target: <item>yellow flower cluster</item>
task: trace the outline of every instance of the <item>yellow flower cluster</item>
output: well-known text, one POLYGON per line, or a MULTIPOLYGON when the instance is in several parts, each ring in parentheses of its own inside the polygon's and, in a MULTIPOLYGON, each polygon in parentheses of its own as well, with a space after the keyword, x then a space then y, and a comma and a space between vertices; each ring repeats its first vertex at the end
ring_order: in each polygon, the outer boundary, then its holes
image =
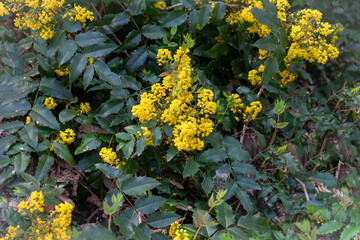
MULTIPOLYGON (((255 120, 258 114, 262 109, 262 105, 259 101, 255 101, 250 103, 250 106, 245 106, 240 97, 238 94, 233 94, 229 96, 228 101, 228 105, 227 105, 231 112, 235 114, 242 114, 242 117, 245 123, 251 120, 255 120)), ((235 116, 235 120, 238 121, 240 120, 238 116, 235 116)))
POLYGON ((52 97, 46 97, 45 102, 44 100, 44 105, 50 110, 52 110, 56 108, 57 104, 52 97))
POLYGON ((281 87, 285 87, 289 82, 293 82, 296 78, 296 75, 288 70, 286 68, 284 71, 280 71, 279 74, 281 78, 280 78, 278 82, 281 87))
MULTIPOLYGON (((246 29, 251 33, 257 34, 261 37, 268 36, 271 32, 270 28, 262 24, 251 14, 250 10, 253 8, 262 9, 263 5, 261 1, 257 0, 241 0, 241 2, 248 6, 244 8, 239 8, 239 9, 228 14, 225 20, 231 25, 235 25, 240 24, 247 22, 251 25, 246 29)), ((290 6, 287 0, 271 0, 270 2, 275 4, 277 7, 277 13, 278 17, 281 21, 286 22, 287 18, 287 11, 289 10, 290 6)))
POLYGON ((69 67, 66 67, 62 69, 57 69, 53 71, 59 76, 64 76, 69 74, 69 67))
POLYGON ((100 152, 99 154, 101 158, 102 158, 105 163, 107 163, 117 169, 118 169, 119 165, 119 161, 120 161, 117 157, 116 152, 114 152, 112 148, 109 148, 103 147, 100 152))
POLYGON ((326 38, 330 35, 339 31, 326 22, 321 22, 322 18, 322 14, 317 10, 307 9, 303 9, 297 13, 292 26, 290 36, 291 44, 284 62, 289 66, 291 61, 295 59, 304 59, 309 62, 313 62, 315 61, 321 64, 325 64, 329 58, 336 58, 339 54, 338 50, 331 41, 329 44, 326 38))
POLYGON ((28 210, 32 213, 35 211, 43 212, 44 210, 44 197, 41 191, 33 191, 30 196, 30 201, 24 201, 24 200, 19 203, 17 207, 18 207, 18 212, 21 213, 27 210, 28 210))
POLYGON ((17 227, 8 226, 10 227, 8 227, 7 232, 3 238, 0 238, 0 240, 11 240, 15 239, 20 229, 20 228, 19 224, 17 227))
POLYGON ((172 223, 169 229, 169 236, 172 237, 172 240, 190 240, 189 237, 189 233, 188 235, 187 230, 181 229, 179 229, 181 226, 182 225, 177 222, 173 222, 175 223, 172 223))
POLYGON ((94 17, 92 12, 87 10, 86 8, 75 4, 73 9, 62 16, 62 18, 70 17, 69 20, 72 21, 79 21, 83 23, 83 27, 87 26, 86 25, 86 22, 87 20, 92 21, 94 20, 94 17))
POLYGON ((81 102, 80 105, 80 107, 78 111, 77 115, 79 115, 87 113, 91 110, 91 108, 88 102, 81 102))
POLYGON ((157 55, 157 62, 159 66, 162 66, 168 63, 169 61, 173 60, 172 57, 171 52, 167 49, 159 49, 157 55))
POLYGON ((166 4, 165 1, 158 1, 154 3, 153 6, 153 7, 157 8, 162 9, 166 8, 166 4))
POLYGON ((264 72, 265 67, 264 65, 260 65, 259 69, 257 70, 250 70, 248 74, 248 79, 253 86, 260 85, 262 81, 261 75, 260 77, 258 74, 264 72))
MULTIPOLYGON (((26 231, 23 235, 17 239, 37 239, 52 240, 56 239, 67 240, 71 238, 66 233, 67 228, 71 225, 71 215, 73 207, 69 202, 61 203, 55 206, 55 210, 51 211, 50 216, 42 215, 38 214, 44 212, 44 194, 40 191, 33 191, 30 196, 30 201, 23 201, 18 204, 18 212, 28 214, 32 222, 31 226, 26 231), (31 238, 27 238, 30 234, 31 238)), ((15 228, 10 228, 9 226, 8 232, 9 238, 3 238, 6 239, 16 239, 18 233, 19 227, 15 228)))
POLYGON ((144 92, 141 96, 140 103, 132 108, 133 115, 138 118, 141 123, 155 119, 159 125, 168 124, 173 127, 173 136, 170 142, 180 151, 187 151, 200 150, 205 146, 201 138, 209 135, 213 130, 214 124, 208 117, 216 112, 216 104, 213 100, 214 95, 212 91, 207 89, 199 90, 195 101, 192 86, 192 71, 190 65, 191 60, 187 55, 189 51, 188 46, 182 46, 177 49, 176 53, 172 56, 168 50, 164 49, 160 49, 158 53, 158 63, 162 65, 167 63, 173 71, 164 75, 162 83, 153 84, 151 88, 151 93, 144 92))
MULTIPOLYGON (((75 141, 75 134, 74 130, 68 128, 64 131, 60 131, 60 132, 56 139, 53 140, 52 143, 57 142, 59 142, 66 146, 67 145, 69 145, 75 141)), ((52 145, 50 147, 51 152, 52 151, 54 150, 54 149, 52 145)))
POLYGON ((20 29, 28 28, 34 31, 39 31, 41 36, 46 40, 51 39, 54 35, 55 15, 61 11, 61 7, 65 4, 65 0, 45 0, 41 1, 35 0, 4 0, 4 3, 0 3, 0 16, 7 15, 11 12, 18 12, 14 20, 14 25, 20 29), (26 11, 22 10, 26 9, 26 11))
POLYGON ((31 118, 32 117, 28 116, 26 118, 26 123, 24 124, 27 124, 31 122, 31 118))

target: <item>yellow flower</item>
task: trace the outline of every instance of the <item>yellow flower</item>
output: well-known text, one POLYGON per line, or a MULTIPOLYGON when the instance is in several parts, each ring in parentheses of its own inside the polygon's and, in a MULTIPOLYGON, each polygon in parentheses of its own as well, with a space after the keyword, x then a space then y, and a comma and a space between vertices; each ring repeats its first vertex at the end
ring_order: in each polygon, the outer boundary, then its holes
POLYGON ((116 153, 112 150, 114 149, 110 148, 103 147, 100 152, 99 154, 101 158, 102 158, 105 163, 107 163, 117 169, 118 169, 120 160, 118 159, 116 153))
POLYGON ((69 73, 69 67, 66 67, 62 69, 58 69, 54 71, 57 75, 62 76, 68 75, 69 73))
POLYGON ((182 225, 178 222, 177 221, 173 222, 170 226, 169 231, 169 236, 171 237, 175 237, 175 234, 176 230, 180 228, 181 226, 182 225))
POLYGON ((41 191, 35 191, 31 193, 30 197, 30 201, 21 201, 18 205, 18 212, 22 213, 26 209, 30 211, 31 213, 35 211, 43 212, 44 210, 44 197, 41 191))
POLYGON ((44 104, 49 110, 52 110, 56 108, 57 104, 52 97, 46 97, 44 104))
POLYGON ((262 109, 262 106, 260 102, 259 101, 255 101, 250 103, 250 106, 246 106, 245 111, 244 109, 243 116, 244 122, 249 122, 247 121, 255 120, 258 114, 262 109))
POLYGON ((159 66, 165 65, 167 63, 172 60, 171 52, 167 49, 159 49, 157 55, 157 61, 159 66))
POLYGON ((88 102, 81 102, 80 105, 80 109, 78 111, 77 115, 82 115, 80 114, 88 113, 91 109, 91 108, 88 102))
POLYGON ((27 124, 31 122, 31 120, 30 116, 27 116, 26 119, 26 124, 27 124))
POLYGON ((59 137, 58 141, 64 144, 64 145, 68 145, 74 142, 75 138, 75 134, 74 130, 68 128, 64 131, 60 131, 59 136, 59 137))
POLYGON ((162 9, 166 8, 166 4, 165 1, 157 1, 159 2, 155 2, 153 5, 153 7, 157 8, 162 9))
POLYGON ((94 19, 93 13, 89 11, 85 8, 75 4, 73 9, 62 16, 62 18, 70 17, 69 20, 72 21, 79 21, 83 23, 83 27, 87 26, 86 25, 86 20, 93 21, 94 19))

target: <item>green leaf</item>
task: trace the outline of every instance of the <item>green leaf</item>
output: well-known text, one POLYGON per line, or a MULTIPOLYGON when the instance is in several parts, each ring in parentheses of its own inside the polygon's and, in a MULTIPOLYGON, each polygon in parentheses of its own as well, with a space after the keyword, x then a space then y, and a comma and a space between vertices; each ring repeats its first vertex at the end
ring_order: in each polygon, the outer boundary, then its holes
POLYGON ((205 175, 203 182, 202 181, 201 186, 205 193, 208 195, 210 194, 213 188, 214 184, 210 177, 206 177, 205 175))
POLYGON ((30 112, 29 114, 32 120, 38 124, 40 124, 56 130, 60 130, 60 126, 58 122, 54 116, 53 115, 51 111, 42 104, 36 104, 30 112))
POLYGON ((226 4, 222 2, 217 2, 215 6, 212 14, 211 15, 211 21, 214 23, 218 23, 223 19, 226 9, 226 4))
POLYGON ((172 159, 179 153, 178 149, 174 146, 170 146, 168 151, 167 152, 166 157, 166 161, 168 162, 172 159))
POLYGON ((250 13, 263 25, 265 25, 269 27, 271 29, 272 33, 276 33, 281 25, 280 19, 278 19, 276 14, 272 12, 271 12, 267 9, 262 9, 252 8, 251 10, 250 8, 250 13))
POLYGON ((233 162, 231 166, 235 173, 240 174, 256 174, 257 172, 256 168, 253 165, 237 161, 235 162, 233 162))
POLYGON ((24 152, 19 152, 14 158, 14 165, 16 173, 18 176, 25 171, 30 161, 30 157, 31 157, 28 153, 24 152))
POLYGON ((67 19, 66 19, 62 27, 63 27, 66 32, 70 32, 70 33, 74 32, 78 32, 79 31, 83 28, 83 24, 79 21, 70 21, 67 19))
POLYGON ((140 126, 136 125, 129 125, 131 126, 126 126, 124 129, 129 133, 135 135, 139 133, 137 132, 142 132, 142 130, 140 126))
POLYGON ((184 8, 188 8, 191 9, 196 7, 195 1, 193 0, 180 0, 180 2, 186 7, 184 8))
POLYGON ((134 204, 136 209, 143 214, 149 214, 154 212, 164 205, 166 201, 166 199, 162 197, 156 196, 151 196, 147 197, 143 197, 139 199, 136 200, 134 204))
POLYGON ((18 120, 14 121, 8 122, 2 125, 1 124, 1 129, 8 132, 9 133, 13 133, 17 131, 24 126, 24 122, 20 121, 16 121, 18 120))
POLYGON ((86 66, 87 62, 87 60, 83 54, 78 53, 71 59, 70 63, 69 72, 69 78, 70 82, 71 82, 77 79, 80 75, 86 66))
POLYGON ((54 163, 54 158, 51 156, 44 154, 42 154, 39 158, 38 167, 37 165, 35 176, 38 181, 41 181, 43 177, 47 174, 49 170, 54 163))
POLYGON ((154 146, 157 146, 159 143, 161 139, 162 135, 162 131, 160 127, 155 127, 157 128, 152 129, 151 134, 154 146))
POLYGON ((126 159, 129 159, 131 157, 134 147, 135 143, 133 139, 132 141, 128 142, 124 147, 123 151, 126 159))
POLYGON ((133 30, 127 35, 125 40, 122 46, 119 47, 119 50, 122 51, 138 46, 141 41, 141 36, 140 31, 136 30, 133 30))
POLYGON ((101 142, 94 133, 87 133, 82 139, 80 146, 77 147, 75 151, 75 155, 77 155, 91 150, 96 149, 100 146, 101 142))
POLYGON ((187 12, 181 9, 177 9, 175 10, 170 12, 167 16, 163 21, 163 26, 166 27, 171 27, 179 25, 186 21, 187 17, 187 12))
POLYGON ((52 145, 54 148, 55 153, 61 158, 65 160, 70 164, 72 165, 73 163, 73 159, 72 155, 66 146, 59 142, 54 142, 52 145))
POLYGON ((121 26, 127 24, 130 20, 130 16, 128 12, 126 11, 124 11, 116 15, 112 21, 112 25, 116 26, 114 27, 121 26))
POLYGON ((222 203, 222 204, 216 207, 216 208, 218 211, 217 219, 222 226, 226 228, 235 223, 235 215, 230 205, 225 202, 222 203))
POLYGON ((278 44, 278 39, 273 35, 269 35, 257 40, 254 44, 254 46, 260 49, 262 49, 271 52, 275 50, 276 48, 277 42, 278 44))
POLYGON ((129 230, 125 225, 123 219, 115 214, 113 217, 114 222, 118 227, 119 225, 119 232, 127 239, 131 239, 132 237, 132 231, 129 230))
POLYGON ((148 222, 148 223, 151 227, 158 228, 162 228, 168 226, 181 217, 180 216, 180 215, 174 213, 166 212, 158 212, 151 215, 147 218, 148 222))
POLYGON ((183 174, 183 178, 187 178, 186 177, 194 175, 198 170, 199 172, 199 164, 193 159, 195 158, 190 158, 186 160, 185 168, 184 169, 183 174))
POLYGON ((269 221, 263 217, 259 216, 245 215, 246 216, 241 216, 237 223, 239 227, 245 228, 251 230, 255 230, 261 233, 269 233, 267 232, 271 231, 269 225, 269 221))
POLYGON ((231 227, 233 228, 228 228, 227 230, 231 236, 234 236, 236 240, 237 239, 248 240, 249 238, 248 236, 241 228, 237 227, 231 227))
POLYGON ((111 114, 118 114, 120 110, 124 105, 124 104, 123 100, 117 99, 110 99, 109 101, 105 102, 105 103, 98 114, 102 117, 106 117, 110 115, 111 114))
POLYGON ((8 136, 0 138, 0 156, 6 152, 12 144, 16 142, 17 138, 15 135, 8 135, 8 136))
POLYGON ((43 77, 40 83, 40 90, 44 92, 46 95, 60 99, 71 101, 73 100, 73 97, 69 90, 64 87, 59 81, 54 78, 49 78, 43 77))
POLYGON ((96 166, 96 168, 102 171, 105 176, 111 179, 115 179, 115 178, 119 177, 119 172, 115 168, 108 164, 102 163, 98 163, 94 165, 96 166))
POLYGON ((33 39, 31 37, 27 37, 22 39, 18 42, 18 46, 20 50, 26 50, 30 48, 33 43, 33 39))
POLYGON ((332 221, 327 222, 320 227, 317 232, 317 234, 321 235, 326 234, 328 234, 336 231, 340 229, 343 225, 342 223, 334 220, 332 221))
POLYGON ((316 172, 312 177, 313 180, 320 182, 331 188, 332 188, 336 187, 337 183, 337 179, 332 175, 329 173, 324 173, 316 172))
POLYGON ((345 227, 340 236, 340 240, 349 240, 354 238, 352 237, 354 237, 359 233, 360 229, 360 225, 353 226, 349 225, 345 227))
POLYGON ((160 185, 160 182, 152 178, 146 177, 133 177, 125 180, 122 184, 122 189, 126 195, 136 196, 141 194, 156 187, 156 186, 160 185))
POLYGON ((94 73, 94 66, 92 65, 90 65, 86 67, 84 74, 83 81, 82 80, 85 91, 88 88, 91 83, 93 79, 94 73))
POLYGON ((77 49, 77 45, 71 40, 66 40, 64 43, 62 49, 61 47, 57 58, 58 61, 60 66, 69 61, 72 56, 76 53, 77 49))
POLYGON ((192 10, 189 16, 189 24, 190 30, 193 30, 191 31, 195 30, 196 27, 199 22, 199 14, 197 10, 192 10))
POLYGON ((199 18, 199 22, 200 30, 206 25, 211 15, 212 9, 210 5, 206 5, 204 6, 200 9, 199 18))
POLYGON ((244 191, 240 190, 241 191, 237 191, 236 194, 244 208, 246 210, 248 214, 252 215, 254 210, 253 203, 250 198, 248 194, 244 191))
POLYGON ((117 47, 117 45, 113 44, 94 44, 87 47, 85 47, 84 52, 88 58, 96 58, 105 56, 109 54, 114 51, 117 47))
POLYGON ((261 186, 253 180, 248 178, 239 176, 237 179, 237 183, 242 187, 248 189, 257 190, 261 190, 261 186))
POLYGON ((225 148, 221 147, 215 147, 217 148, 212 148, 207 150, 200 155, 197 159, 198 162, 211 163, 213 163, 223 161, 227 158, 227 153, 225 148))
POLYGON ((77 44, 81 47, 86 47, 95 44, 100 44, 104 43, 107 39, 107 36, 102 33, 98 32, 87 32, 83 33, 80 33, 76 35, 75 40, 77 44))
POLYGON ((11 161, 10 161, 9 157, 2 155, 0 155, 0 169, 2 169, 10 164, 11 161))
POLYGON ((236 161, 249 161, 251 160, 251 156, 249 154, 246 150, 240 148, 240 145, 232 145, 228 147, 228 155, 231 160, 236 161))
POLYGON ((127 69, 129 72, 133 72, 145 63, 147 56, 147 52, 145 46, 142 46, 137 49, 138 50, 133 51, 126 65, 127 69))
POLYGON ((122 140, 129 141, 135 138, 131 135, 127 133, 121 132, 120 132, 115 135, 117 139, 118 138, 122 140))
MULTIPOLYGON (((148 229, 150 231, 149 227, 144 223, 143 223, 140 225, 145 227, 142 229, 141 229, 135 225, 133 224, 132 223, 132 227, 134 234, 135 232, 134 239, 141 240, 148 240, 151 238, 147 236, 149 235, 146 235, 145 230, 146 229, 148 229)), ((151 231, 150 234, 151 236, 151 231)))
POLYGON ((163 36, 165 32, 161 27, 154 25, 147 24, 142 27, 141 31, 144 36, 149 39, 159 39, 163 38, 163 36))
POLYGON ((25 228, 26 224, 25 221, 25 217, 23 216, 19 213, 13 209, 9 207, 8 207, 4 209, 3 208, 2 215, 6 221, 10 226, 16 227, 20 225, 22 227, 20 228, 25 228))
POLYGON ((101 61, 96 61, 94 64, 95 71, 96 71, 100 79, 103 80, 108 83, 115 86, 121 86, 122 84, 122 82, 118 75, 113 72, 109 69, 108 65, 101 61))
POLYGON ((4 105, 0 105, 0 116, 7 117, 13 117, 17 116, 24 115, 31 109, 31 104, 28 102, 24 100, 25 101, 16 101, 9 103, 11 104, 4 105))
POLYGON ((59 118, 60 122, 64 123, 69 121, 73 119, 77 114, 77 111, 72 109, 66 109, 62 110, 59 114, 59 118))
POLYGON ((19 134, 22 140, 27 144, 36 149, 36 148, 38 144, 38 130, 35 125, 31 122, 27 124, 26 124, 24 128, 20 130, 19 134))
POLYGON ((265 67, 264 71, 262 75, 262 83, 260 84, 265 85, 269 83, 269 82, 275 74, 279 71, 279 67, 277 59, 272 56, 265 61, 265 67))
POLYGON ((146 146, 146 136, 141 136, 137 139, 136 146, 136 152, 139 157, 145 148, 146 146))
POLYGON ((111 240, 115 240, 115 236, 114 236, 112 231, 107 229, 104 227, 100 225, 94 225, 96 226, 91 226, 82 230, 80 234, 77 238, 79 239, 94 240, 102 239, 111 240))

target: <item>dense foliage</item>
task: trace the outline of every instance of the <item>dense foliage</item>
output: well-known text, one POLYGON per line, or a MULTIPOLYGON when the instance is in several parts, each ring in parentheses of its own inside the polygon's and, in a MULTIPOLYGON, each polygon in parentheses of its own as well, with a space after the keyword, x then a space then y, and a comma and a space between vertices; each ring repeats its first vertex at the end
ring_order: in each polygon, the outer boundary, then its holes
POLYGON ((355 1, 257 0, 175 0, 167 1, 145 0, 89 1, 45 0, 5 0, 0 3, 1 36, 0 55, 0 239, 171 239, 178 240, 201 239, 353 239, 360 231, 359 157, 360 143, 360 86, 358 81, 360 61, 360 41, 358 5, 355 1))

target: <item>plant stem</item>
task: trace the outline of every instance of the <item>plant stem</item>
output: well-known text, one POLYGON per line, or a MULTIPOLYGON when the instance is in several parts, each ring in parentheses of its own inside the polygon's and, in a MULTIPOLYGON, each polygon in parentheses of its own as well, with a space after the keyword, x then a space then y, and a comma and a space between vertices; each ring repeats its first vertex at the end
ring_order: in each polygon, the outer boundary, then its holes
POLYGON ((202 221, 202 222, 198 228, 193 238, 193 240, 195 240, 199 232, 207 217, 213 208, 214 207, 211 207, 206 214, 202 221))
POLYGON ((111 219, 112 215, 109 215, 108 228, 109 231, 111 228, 111 219))

